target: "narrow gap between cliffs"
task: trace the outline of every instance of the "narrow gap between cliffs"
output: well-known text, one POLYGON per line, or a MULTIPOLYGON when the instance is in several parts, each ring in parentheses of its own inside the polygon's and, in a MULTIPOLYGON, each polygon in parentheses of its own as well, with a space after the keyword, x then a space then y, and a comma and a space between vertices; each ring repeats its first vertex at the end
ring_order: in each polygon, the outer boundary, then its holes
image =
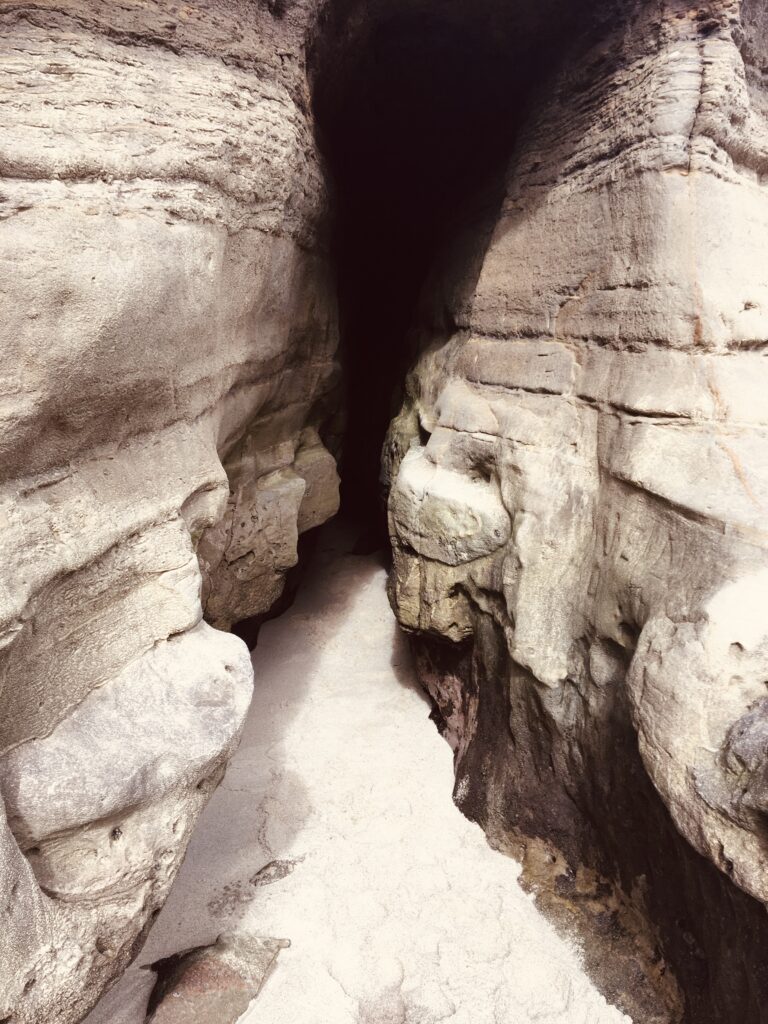
POLYGON ((555 1, 560 25, 543 44, 518 30, 494 4, 371 3, 362 9, 342 0, 328 5, 312 50, 313 103, 319 143, 329 174, 333 219, 332 250, 337 270, 346 423, 341 461, 342 512, 366 526, 371 547, 385 545, 384 489, 380 479, 381 450, 387 427, 399 404, 407 369, 427 333, 446 336, 454 329, 450 296, 436 295, 427 287, 431 271, 452 248, 452 261, 464 264, 459 277, 473 260, 479 272, 482 253, 503 198, 505 174, 529 97, 551 67, 551 56, 567 38, 575 4, 555 1))

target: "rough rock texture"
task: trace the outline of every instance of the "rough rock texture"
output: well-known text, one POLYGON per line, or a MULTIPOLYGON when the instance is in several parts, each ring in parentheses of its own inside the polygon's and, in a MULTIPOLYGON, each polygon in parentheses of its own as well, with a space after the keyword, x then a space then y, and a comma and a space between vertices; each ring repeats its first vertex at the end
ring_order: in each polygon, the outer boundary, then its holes
POLYGON ((301 53, 306 8, 222 2, 42 0, 0 5, 0 334, 4 356, 0 402, 2 422, 0 653, 0 894, 0 1019, 54 1023, 80 1020, 109 980, 122 970, 169 890, 193 824, 238 740, 251 692, 251 669, 243 642, 207 624, 222 626, 268 609, 296 555, 297 533, 322 521, 336 509, 335 463, 318 436, 334 381, 335 314, 319 220, 327 205, 308 117, 301 53))
POLYGON ((764 3, 674 2, 620 4, 612 24, 586 28, 555 76, 535 96, 510 163, 504 201, 486 253, 456 245, 427 291, 434 304, 402 411, 391 427, 385 458, 391 486, 389 512, 395 559, 390 593, 400 621, 413 632, 423 680, 439 705, 456 752, 457 800, 502 847, 519 837, 545 841, 566 857, 560 888, 579 900, 580 867, 620 883, 628 901, 647 915, 686 995, 686 1019, 694 1023, 767 1020, 768 750, 768 536, 768 441, 765 394, 768 377, 768 292, 764 272, 768 203, 768 26, 764 3))
POLYGON ((221 936, 215 944, 175 956, 161 965, 154 965, 156 970, 162 970, 162 975, 154 989, 147 1024, 236 1024, 264 983, 281 949, 291 945, 287 941, 249 936, 221 936))

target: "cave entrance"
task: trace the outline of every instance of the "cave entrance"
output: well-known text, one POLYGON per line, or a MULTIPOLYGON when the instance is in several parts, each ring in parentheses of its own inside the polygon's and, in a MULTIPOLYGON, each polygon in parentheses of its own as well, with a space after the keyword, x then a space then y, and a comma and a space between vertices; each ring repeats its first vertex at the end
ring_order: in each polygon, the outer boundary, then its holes
POLYGON ((327 6, 311 54, 313 97, 319 144, 329 171, 334 219, 332 246, 337 269, 342 359, 345 372, 346 429, 341 465, 343 512, 363 523, 378 543, 385 540, 380 461, 382 444, 416 346, 430 330, 444 336, 453 330, 450 296, 425 294, 425 284, 438 257, 465 235, 472 240, 464 259, 479 270, 478 241, 486 240, 503 198, 505 174, 529 98, 555 63, 554 55, 568 40, 577 5, 569 0, 543 0, 532 12, 480 2, 475 4, 402 2, 362 5, 340 0, 327 6))

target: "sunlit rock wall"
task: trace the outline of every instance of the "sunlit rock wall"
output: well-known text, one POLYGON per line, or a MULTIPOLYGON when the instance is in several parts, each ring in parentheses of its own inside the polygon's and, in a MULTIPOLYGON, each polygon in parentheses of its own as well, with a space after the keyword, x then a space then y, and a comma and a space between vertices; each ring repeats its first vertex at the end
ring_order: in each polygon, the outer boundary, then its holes
POLYGON ((449 255, 443 281, 460 280, 453 310, 435 309, 433 323, 456 321, 455 331, 424 328, 423 353, 410 377, 405 405, 392 426, 384 460, 391 483, 389 511, 395 561, 390 591, 400 622, 414 633, 422 678, 441 709, 456 754, 457 800, 502 846, 515 836, 542 841, 569 863, 558 884, 575 892, 582 865, 616 882, 657 928, 659 971, 672 966, 683 984, 689 1022, 762 1021, 766 996, 768 869, 768 532, 768 359, 768 187, 768 21, 763 3, 676 3, 619 4, 613 29, 575 41, 571 57, 535 98, 509 168, 506 197, 476 281, 449 255))
POLYGON ((51 1024, 79 1020, 123 966, 169 890, 193 824, 237 741, 250 696, 252 668, 243 642, 205 622, 224 627, 269 608, 296 558, 297 533, 327 519, 336 506, 336 466, 318 436, 334 384, 335 314, 320 223, 326 203, 310 126, 302 54, 306 11, 302 5, 206 2, 45 0, 0 4, 0 337, 2 341, 0 530, 0 791, 0 1019, 51 1024))

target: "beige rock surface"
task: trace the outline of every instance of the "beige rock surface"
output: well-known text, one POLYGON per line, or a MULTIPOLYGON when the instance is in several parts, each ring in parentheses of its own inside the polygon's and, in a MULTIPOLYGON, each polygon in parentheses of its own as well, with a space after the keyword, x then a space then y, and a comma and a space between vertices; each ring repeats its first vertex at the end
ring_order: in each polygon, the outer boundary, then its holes
POLYGON ((396 555, 391 595, 402 625, 419 634, 423 678, 440 704, 457 751, 458 799, 499 841, 512 834, 547 839, 575 864, 587 862, 620 881, 657 923, 669 956, 687 966, 691 1021, 760 1020, 767 981, 761 967, 768 944, 763 905, 768 899, 766 749, 768 436, 765 404, 768 297, 764 273, 766 226, 766 26, 764 6, 747 3, 625 5, 621 26, 571 59, 533 104, 509 169, 506 197, 470 301, 452 311, 459 328, 448 340, 424 328, 423 350, 389 439, 390 525, 396 555), (702 981, 689 951, 720 969, 702 981), (675 832, 723 873, 719 878, 688 852, 675 832), (744 989, 738 955, 746 955, 754 992, 744 989), (665 810, 654 809, 644 773, 650 778, 665 810), (728 879, 759 903, 738 898, 728 879))
POLYGON ((336 469, 317 432, 334 382, 335 310, 320 230, 326 200, 311 131, 301 50, 307 10, 300 2, 285 17, 253 3, 44 1, 0 4, 0 336, 4 356, 0 405, 2 423, 0 654, 0 788, 5 806, 0 837, 4 921, 0 943, 0 1018, 51 1023, 81 1020, 106 983, 125 967, 178 870, 192 826, 237 743, 251 691, 251 669, 243 643, 201 621, 223 626, 268 609, 295 559, 297 534, 333 514, 337 490, 336 469))

